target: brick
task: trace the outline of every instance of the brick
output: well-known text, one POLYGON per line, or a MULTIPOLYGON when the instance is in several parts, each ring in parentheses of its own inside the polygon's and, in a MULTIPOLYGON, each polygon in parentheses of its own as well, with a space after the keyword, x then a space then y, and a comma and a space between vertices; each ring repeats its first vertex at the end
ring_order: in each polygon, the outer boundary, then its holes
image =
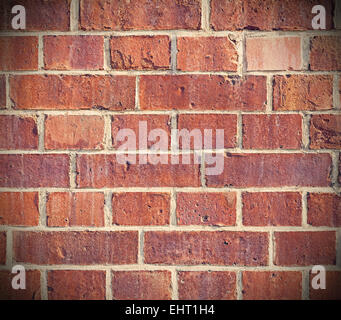
POLYGON ((339 153, 339 168, 338 181, 340 185, 341 183, 341 153, 339 153))
POLYGON ((263 110, 266 103, 266 78, 263 76, 248 76, 244 78, 234 77, 226 77, 215 75, 145 75, 140 77, 140 105, 141 109, 156 110, 170 110, 174 109, 183 110, 237 110, 248 111, 263 110))
POLYGON ((228 226, 235 225, 236 221, 236 194, 231 192, 227 193, 183 193, 181 192, 176 194, 177 208, 176 206, 177 222, 178 225, 203 225, 228 226))
POLYGON ((65 232, 61 231, 43 232, 15 231, 13 234, 13 254, 15 261, 19 262, 37 264, 59 264, 82 265, 107 264, 130 264, 137 263, 137 257, 138 235, 136 231, 103 232, 81 231, 69 231, 65 232))
POLYGON ((207 232, 203 231, 199 232, 178 232, 174 231, 166 232, 145 232, 144 243, 144 253, 145 263, 150 264, 189 265, 199 265, 203 264, 218 265, 235 265, 258 266, 266 265, 268 258, 268 236, 266 233, 254 232, 207 232))
POLYGON ((310 122, 310 149, 341 149, 341 115, 332 115, 323 114, 319 115, 312 115, 310 122))
POLYGON ((6 82, 5 77, 4 75, 0 75, 0 109, 1 109, 5 108, 6 104, 6 82))
POLYGON ((170 222, 170 194, 166 193, 140 192, 129 192, 125 193, 113 193, 112 198, 113 224, 118 225, 168 225, 170 222), (138 211, 136 206, 138 203, 138 211))
POLYGON ((118 160, 116 155, 101 155, 103 154, 93 155, 77 155, 77 176, 76 180, 78 188, 95 187, 93 188, 114 187, 169 187, 200 186, 200 168, 198 164, 193 164, 194 159, 190 159, 190 164, 181 163, 183 158, 179 157, 179 164, 172 164, 170 155, 161 156, 161 160, 167 162, 166 164, 160 163, 154 165, 151 159, 157 159, 160 157, 148 157, 148 162, 142 165, 142 156, 137 156, 135 165, 128 161, 124 165, 120 163, 122 159, 118 160))
MULTIPOLYGON (((178 130, 186 129, 190 132, 195 129, 199 129, 201 133, 201 144, 202 148, 197 148, 194 144, 191 138, 190 145, 191 149, 208 149, 217 148, 217 141, 216 130, 220 129, 224 130, 224 144, 223 148, 232 148, 236 147, 237 139, 237 115, 221 114, 179 114, 178 117, 178 130), (209 137, 207 141, 212 142, 212 146, 208 146, 205 148, 205 139, 204 141, 205 134, 205 130, 212 130, 212 141, 209 137)), ((179 143, 180 149, 184 148, 182 139, 180 139, 179 143)))
POLYGON ((104 117, 92 115, 91 116, 79 115, 61 115, 59 116, 47 116, 45 120, 45 149, 84 149, 88 150, 95 149, 103 149, 104 129, 104 117))
POLYGON ((340 59, 341 53, 341 36, 314 36, 311 41, 310 62, 310 69, 316 71, 327 70, 325 71, 341 70, 341 63, 340 59))
POLYGON ((113 37, 110 39, 110 43, 111 65, 113 69, 120 70, 163 70, 170 69, 170 64, 171 60, 170 53, 170 40, 168 36, 124 36, 120 37, 113 37))
POLYGON ((10 77, 10 87, 11 97, 15 109, 98 109, 120 110, 135 109, 135 77, 131 76, 118 76, 86 75, 17 75, 10 77))
POLYGON ((104 40, 103 36, 44 36, 44 68, 50 70, 103 70, 103 48, 104 40))
POLYGON ((0 149, 5 149, 9 150, 18 149, 38 149, 38 132, 36 122, 33 117, 25 117, 10 115, 0 115, 0 149))
POLYGON ((318 273, 314 274, 310 271, 310 287, 309 292, 311 301, 312 300, 341 300, 341 272, 339 271, 327 271, 326 274, 326 288, 324 289, 314 289, 312 286, 312 280, 316 275, 317 277, 318 273))
POLYGON ((172 296, 171 275, 170 271, 114 271, 112 274, 112 284, 113 298, 116 300, 170 300, 172 296))
POLYGON ((0 265, 2 265, 6 264, 6 232, 0 232, 0 265))
POLYGON ((301 39, 298 37, 277 37, 271 38, 255 37, 255 38, 246 38, 246 50, 247 70, 252 71, 291 70, 300 70, 302 67, 301 44, 301 39))
POLYGON ((226 153, 224 160, 224 171, 219 175, 206 175, 207 186, 212 187, 222 187, 226 186, 241 187, 269 187, 292 186, 330 186, 331 158, 329 154, 296 154, 292 153, 288 154, 237 154, 226 153))
POLYGON ((105 271, 89 270, 53 270, 48 272, 47 280, 48 300, 105 300, 106 292, 106 278, 105 271))
POLYGON ((177 58, 177 69, 184 71, 237 71, 238 63, 238 54, 235 46, 228 37, 179 37, 177 40, 177 47, 178 51, 177 58))
POLYGON ((8 37, 2 36, 0 39, 0 70, 4 71, 15 70, 13 71, 30 70, 38 70, 38 37, 8 37))
POLYGON ((203 271, 204 272, 180 271, 178 275, 179 300, 229 300, 236 299, 236 275, 234 272, 218 271, 209 272, 203 271))
POLYGON ((25 270, 25 282, 26 286, 25 290, 12 289, 12 280, 15 275, 10 272, 12 271, 4 270, 0 270, 0 284, 1 282, 0 291, 0 300, 41 300, 41 295, 40 278, 41 274, 39 270, 25 270))
POLYGON ((37 226, 39 222, 39 201, 37 192, 0 192, 0 225, 32 226, 37 226))
POLYGON ((273 115, 253 115, 249 114, 242 116, 243 126, 243 148, 248 149, 300 149, 302 142, 302 117, 298 114, 286 114, 281 115, 277 114, 273 115))
POLYGON ((329 231, 323 232, 275 232, 274 236, 275 238, 275 257, 274 261, 275 265, 286 266, 292 266, 296 265, 300 266, 313 265, 335 265, 336 261, 336 235, 334 231, 329 231))
POLYGON ((164 0, 156 2, 145 0, 132 0, 128 2, 121 0, 117 1, 91 0, 81 0, 80 7, 80 28, 83 30, 163 30, 180 29, 200 29, 201 21, 201 5, 200 0, 189 0, 172 1, 164 0))
POLYGON ((300 226, 301 224, 302 203, 301 198, 301 194, 297 192, 255 192, 249 193, 247 192, 242 194, 243 225, 248 226, 300 226))
POLYGON ((326 29, 329 30, 333 28, 333 2, 329 0, 315 0, 299 1, 285 0, 281 1, 265 0, 254 0, 250 1, 236 0, 225 1, 217 0, 211 0, 211 27, 215 30, 241 30, 245 29, 250 30, 312 30, 312 19, 316 14, 311 13, 312 9, 314 5, 323 5, 326 10, 326 29))
POLYGON ((242 275, 243 291, 243 300, 301 300, 302 296, 302 273, 295 271, 243 271, 242 275))
POLYGON ((307 197, 308 207, 308 224, 315 226, 320 226, 341 227, 341 196, 336 194, 328 193, 308 193, 307 197))
POLYGON ((14 0, 4 1, 0 4, 0 15, 2 18, 0 21, 0 30, 6 30, 13 31, 11 24, 12 19, 14 15, 11 12, 12 7, 19 4, 24 6, 26 10, 26 31, 68 31, 70 27, 70 0, 51 0, 47 1, 43 0, 22 0, 18 1, 14 0))
POLYGON ((324 75, 291 75, 283 76, 279 75, 274 77, 273 86, 273 104, 274 110, 309 110, 313 111, 322 110, 327 110, 333 108, 333 81, 332 76, 324 75))
POLYGON ((0 187, 19 188, 52 187, 69 187, 69 156, 64 154, 2 154, 0 157, 0 187))
POLYGON ((77 193, 57 192, 55 193, 51 193, 47 195, 46 213, 47 219, 47 225, 51 227, 83 226, 89 226, 104 227, 104 194, 99 192, 84 192, 77 193))
MULTIPOLYGON (((160 150, 169 150, 171 146, 171 117, 168 115, 132 115, 114 115, 112 118, 112 144, 115 149, 119 149, 127 141, 118 141, 117 136, 118 132, 123 129, 131 129, 135 133, 136 139, 136 150, 141 150, 145 149, 150 148, 159 141, 158 137, 156 141, 152 135, 154 134, 150 135, 151 131, 157 129, 161 129, 167 133, 167 138, 168 146, 160 145, 160 150), (139 135, 139 127, 141 127, 141 132, 143 133, 144 126, 143 122, 147 122, 146 135, 139 135), (142 145, 140 145, 139 140, 140 138, 147 143, 147 148, 142 145)), ((158 147, 156 145, 154 149, 158 147)))

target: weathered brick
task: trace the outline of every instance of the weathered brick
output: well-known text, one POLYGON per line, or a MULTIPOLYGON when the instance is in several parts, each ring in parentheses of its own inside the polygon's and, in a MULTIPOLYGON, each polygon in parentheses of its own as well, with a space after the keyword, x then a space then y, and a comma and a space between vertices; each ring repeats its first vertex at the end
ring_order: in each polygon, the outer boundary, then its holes
POLYGON ((172 295, 171 274, 169 271, 114 271, 112 274, 112 295, 115 300, 170 300, 172 295))
POLYGON ((300 114, 280 115, 253 115, 250 114, 242 116, 243 126, 243 148, 248 149, 300 149, 302 141, 302 118, 300 114))
POLYGON ((188 109, 197 110, 238 110, 247 111, 264 110, 266 102, 266 78, 263 76, 248 76, 244 78, 234 77, 226 77, 215 75, 145 75, 140 77, 140 103, 141 109, 158 110, 170 110, 175 109, 184 110, 188 109))
POLYGON ((236 275, 234 272, 218 271, 201 272, 183 271, 179 271, 178 276, 179 300, 229 300, 236 299, 236 275))
POLYGON ((172 1, 164 0, 160 1, 138 0, 132 0, 128 2, 123 0, 116 1, 94 0, 81 0, 80 7, 80 27, 84 30, 158 30, 185 29, 199 29, 201 21, 201 5, 200 0, 186 0, 172 1))
POLYGON ((6 82, 5 77, 4 75, 0 75, 0 109, 3 109, 6 105, 6 82))
POLYGON ((336 194, 328 193, 308 193, 307 197, 308 207, 308 224, 315 226, 320 226, 341 227, 341 196, 336 194))
POLYGON ((177 223, 180 225, 214 225, 218 226, 231 225, 235 225, 236 219, 236 194, 231 192, 227 193, 201 193, 177 193, 176 197, 177 203, 176 211, 177 217, 177 223))
POLYGON ((0 265, 2 265, 6 264, 6 232, 0 232, 0 265))
POLYGON ((333 108, 333 81, 332 76, 326 75, 289 75, 285 76, 280 75, 274 76, 273 87, 273 104, 274 110, 327 110, 333 108))
POLYGON ((37 192, 0 192, 0 225, 37 226, 39 222, 39 201, 37 192))
POLYGON ((124 36, 120 37, 112 37, 110 41, 111 65, 113 69, 120 70, 155 70, 170 69, 170 40, 168 36, 124 36))
POLYGON ((334 231, 328 231, 324 232, 274 232, 275 242, 275 257, 274 261, 275 265, 289 266, 300 265, 302 266, 307 265, 334 265, 336 262, 336 235, 334 231))
POLYGON ((184 71, 237 71, 238 63, 238 54, 235 46, 228 37, 179 37, 177 40, 177 47, 178 51, 177 58, 177 69, 184 71))
POLYGON ((243 271, 242 275, 243 291, 243 300, 300 300, 302 296, 302 276, 301 272, 293 271, 243 271))
POLYGON ((91 75, 18 75, 10 77, 10 96, 16 109, 101 109, 118 110, 135 109, 135 77, 131 76, 113 76, 91 75))
POLYGON ((104 129, 104 120, 101 116, 71 115, 62 115, 58 116, 47 116, 45 120, 45 149, 103 149, 104 129))
POLYGON ((339 271, 327 271, 326 274, 326 288, 324 289, 314 289, 312 286, 312 279, 318 274, 312 274, 314 273, 310 272, 310 282, 309 280, 310 286, 309 293, 311 301, 312 300, 341 300, 341 272, 339 271))
POLYGON ((38 187, 69 187, 69 156, 64 154, 2 154, 0 157, 0 186, 3 187, 31 188, 38 187))
POLYGON ((34 118, 30 117, 25 117, 10 115, 0 115, 0 149, 5 149, 9 150, 14 149, 37 149, 38 145, 38 132, 36 122, 34 118))
POLYGON ((103 70, 103 46, 104 40, 103 36, 44 36, 44 65, 45 69, 56 70, 103 70))
POLYGON ((125 193, 113 193, 112 198, 113 224, 120 225, 168 225, 170 221, 170 196, 168 193, 138 192, 129 192, 125 193), (138 210, 136 206, 138 203, 138 210))
POLYGON ((242 194, 243 214, 243 225, 250 226, 301 226, 301 215, 302 211, 301 194, 296 192, 255 192, 249 193, 247 192, 242 194))
POLYGON ((156 232, 145 232, 144 243, 144 253, 145 263, 150 264, 187 265, 205 264, 220 265, 236 265, 259 266, 267 264, 268 256, 268 237, 267 233, 247 232, 175 232, 156 232))
POLYGON ((135 231, 106 232, 76 231, 59 232, 55 231, 51 232, 28 232, 15 231, 13 234, 13 254, 15 261, 20 262, 36 264, 65 264, 82 265, 105 264, 128 264, 137 263, 138 235, 135 231))
POLYGON ((24 70, 38 70, 38 37, 32 37, 34 36, 26 37, 16 37, 2 36, 0 39, 0 70, 5 71, 13 70, 17 71, 24 70))
POLYGON ((48 272, 47 280, 48 300, 104 300, 106 295, 106 278, 105 271, 91 270, 53 270, 48 272))
POLYGON ((46 213, 47 219, 47 226, 54 227, 61 226, 59 227, 74 226, 94 226, 99 227, 104 226, 104 194, 99 192, 78 192, 76 193, 60 192, 52 193, 47 195, 46 213))

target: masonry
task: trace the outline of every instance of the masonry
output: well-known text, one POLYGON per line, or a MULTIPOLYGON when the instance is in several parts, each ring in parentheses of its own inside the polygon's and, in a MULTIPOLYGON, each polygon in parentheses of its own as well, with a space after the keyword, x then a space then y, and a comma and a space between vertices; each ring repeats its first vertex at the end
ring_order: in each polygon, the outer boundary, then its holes
MULTIPOLYGON (((331 0, 252 0, 158 0, 105 1, 101 0, 1 1, 0 10, 0 299, 321 299, 341 299, 341 294, 341 98, 341 33, 336 2, 331 0), (115 138, 118 130, 128 128, 137 132, 140 121, 147 122, 148 130, 161 129, 169 133, 175 129, 224 130, 223 171, 216 175, 207 175, 204 150, 201 163, 121 164, 117 162, 118 142, 115 138), (26 30, 11 30, 11 7, 19 3, 26 8, 26 30), (311 287, 313 265, 324 265, 327 271, 326 290, 316 290, 311 287), (26 290, 13 290, 11 268, 18 263, 26 268, 26 290), (326 30, 312 30, 313 5, 323 5, 326 10, 326 30)), ((162 152, 171 157, 172 147, 162 152)), ((189 154, 194 155, 195 148, 192 143, 189 154)))

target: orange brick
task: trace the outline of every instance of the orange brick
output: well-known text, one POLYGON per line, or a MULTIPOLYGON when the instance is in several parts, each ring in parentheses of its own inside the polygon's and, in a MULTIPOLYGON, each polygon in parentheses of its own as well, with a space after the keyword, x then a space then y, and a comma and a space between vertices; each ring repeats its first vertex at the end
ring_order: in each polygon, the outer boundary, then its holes
POLYGON ((324 114, 320 115, 312 115, 310 122, 310 149, 341 149, 341 115, 331 115, 324 114))

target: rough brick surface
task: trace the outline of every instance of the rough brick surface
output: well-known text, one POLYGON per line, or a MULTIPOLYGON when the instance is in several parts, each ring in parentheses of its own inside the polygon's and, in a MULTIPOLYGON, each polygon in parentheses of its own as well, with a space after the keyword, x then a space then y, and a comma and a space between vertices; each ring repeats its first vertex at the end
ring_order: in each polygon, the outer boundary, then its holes
POLYGON ((312 286, 312 279, 318 274, 312 274, 314 273, 310 272, 310 286, 309 291, 311 300, 341 300, 341 272, 339 271, 327 271, 326 274, 326 288, 324 289, 314 289, 312 286))
POLYGON ((312 115, 310 122, 310 149, 341 149, 341 115, 312 115))
POLYGON ((6 262, 6 241, 7 237, 6 236, 6 232, 0 232, 0 265, 4 265, 6 262))
POLYGON ((2 75, 0 77, 0 109, 3 109, 6 105, 6 82, 5 77, 6 76, 2 75))

